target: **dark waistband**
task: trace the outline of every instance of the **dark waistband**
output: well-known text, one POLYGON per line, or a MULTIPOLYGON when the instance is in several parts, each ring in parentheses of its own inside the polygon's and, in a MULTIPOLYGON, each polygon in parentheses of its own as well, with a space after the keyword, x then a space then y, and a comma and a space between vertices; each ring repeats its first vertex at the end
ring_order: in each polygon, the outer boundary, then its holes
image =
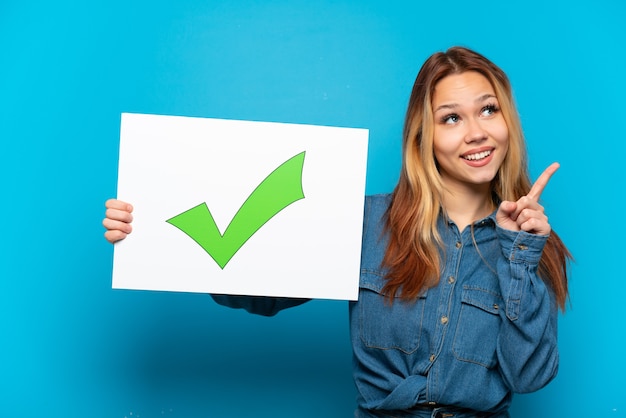
POLYGON ((406 410, 401 411, 397 410, 369 410, 358 408, 355 412, 355 417, 360 418, 391 418, 407 418, 427 415, 431 417, 435 416, 440 418, 455 417, 488 418, 507 418, 511 416, 506 412, 493 413, 478 411, 471 409, 434 403, 426 403, 424 404, 418 404, 406 410))
POLYGON ((442 414, 441 416, 444 417, 448 416, 452 417, 456 414, 470 416, 478 418, 500 416, 500 415, 487 412, 478 411, 471 409, 460 407, 440 404, 433 402, 418 404, 409 409, 411 410, 420 411, 434 411, 436 410, 442 414), (452 415, 446 415, 446 413, 450 413, 452 415))

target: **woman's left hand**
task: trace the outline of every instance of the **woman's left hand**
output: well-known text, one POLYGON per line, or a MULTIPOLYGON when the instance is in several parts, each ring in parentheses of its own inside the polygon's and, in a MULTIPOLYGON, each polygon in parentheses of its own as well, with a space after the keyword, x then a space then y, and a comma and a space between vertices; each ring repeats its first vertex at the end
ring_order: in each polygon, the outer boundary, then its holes
POLYGON ((553 163, 542 173, 536 181, 527 195, 522 197, 517 202, 505 201, 501 203, 496 215, 496 220, 499 226, 506 229, 514 231, 524 231, 535 234, 542 235, 549 235, 551 228, 548 219, 544 212, 544 208, 538 203, 540 196, 551 177, 560 166, 558 163, 553 163))

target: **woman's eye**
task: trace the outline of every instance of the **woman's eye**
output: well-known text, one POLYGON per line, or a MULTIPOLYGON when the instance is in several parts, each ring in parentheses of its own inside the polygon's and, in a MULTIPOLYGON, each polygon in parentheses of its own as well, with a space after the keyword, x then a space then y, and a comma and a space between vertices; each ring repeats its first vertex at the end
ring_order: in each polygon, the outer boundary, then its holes
POLYGON ((492 104, 491 104, 484 107, 483 108, 481 112, 482 115, 485 116, 490 116, 494 114, 499 111, 499 109, 496 105, 492 104))
POLYGON ((456 114, 449 114, 451 115, 447 115, 442 118, 442 123, 447 124, 454 124, 458 122, 459 120, 459 116, 456 114))

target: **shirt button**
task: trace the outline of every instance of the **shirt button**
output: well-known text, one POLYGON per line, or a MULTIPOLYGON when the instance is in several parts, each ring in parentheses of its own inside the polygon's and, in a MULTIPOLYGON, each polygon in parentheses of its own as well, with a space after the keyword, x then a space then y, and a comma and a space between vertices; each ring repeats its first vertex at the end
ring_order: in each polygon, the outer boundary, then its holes
POLYGON ((433 354, 431 354, 429 358, 430 362, 434 362, 435 358, 435 355, 433 354))
POLYGON ((446 316, 442 316, 440 320, 443 325, 447 324, 448 322, 448 317, 446 316))
POLYGON ((448 282, 449 284, 453 284, 455 281, 455 277, 453 276, 449 276, 448 278, 448 282))
POLYGON ((457 249, 461 248, 462 244, 461 242, 456 242, 456 244, 455 244, 457 249))

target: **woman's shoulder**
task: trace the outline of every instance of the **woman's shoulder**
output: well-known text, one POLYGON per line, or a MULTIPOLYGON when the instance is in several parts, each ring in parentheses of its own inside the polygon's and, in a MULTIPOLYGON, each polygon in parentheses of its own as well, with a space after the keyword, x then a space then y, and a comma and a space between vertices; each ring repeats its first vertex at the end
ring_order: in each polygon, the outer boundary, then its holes
POLYGON ((365 197, 364 216, 364 231, 375 229, 380 235, 381 226, 384 224, 384 218, 391 202, 391 194, 376 194, 374 195, 369 195, 365 197))
POLYGON ((375 205, 381 205, 388 206, 391 201, 391 193, 379 193, 381 194, 377 194, 367 195, 365 197, 366 203, 372 204, 375 205))
POLYGON ((373 215, 377 215, 379 217, 386 212, 391 202, 391 194, 387 193, 388 194, 381 194, 367 195, 365 198, 365 216, 373 215))
POLYGON ((387 210, 391 201, 391 196, 388 194, 377 194, 375 195, 366 196, 363 224, 363 235, 361 265, 362 269, 371 270, 379 270, 387 243, 388 241, 385 218, 387 210))

